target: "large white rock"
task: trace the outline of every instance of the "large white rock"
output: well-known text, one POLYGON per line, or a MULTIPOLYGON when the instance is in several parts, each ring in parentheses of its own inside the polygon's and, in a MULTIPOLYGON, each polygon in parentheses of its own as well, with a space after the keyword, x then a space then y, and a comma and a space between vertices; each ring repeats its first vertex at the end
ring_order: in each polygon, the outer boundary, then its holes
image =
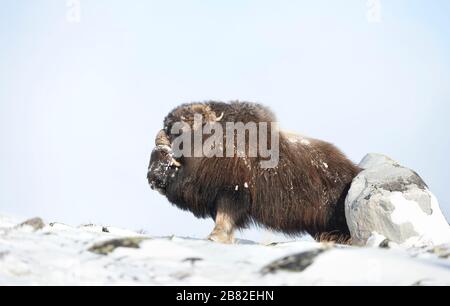
POLYGON ((385 240, 408 247, 412 246, 433 245, 443 244, 450 241, 450 227, 439 207, 437 200, 417 173, 410 169, 404 167, 388 157, 380 154, 369 154, 360 162, 360 167, 364 169, 353 181, 346 199, 345 210, 348 225, 351 233, 353 244, 358 245, 378 245, 385 240))

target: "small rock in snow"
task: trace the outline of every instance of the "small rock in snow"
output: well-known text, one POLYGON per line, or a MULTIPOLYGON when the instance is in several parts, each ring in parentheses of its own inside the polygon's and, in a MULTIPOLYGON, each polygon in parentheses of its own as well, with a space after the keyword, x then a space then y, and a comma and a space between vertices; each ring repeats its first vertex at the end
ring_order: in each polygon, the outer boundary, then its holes
POLYGON ((106 255, 112 252, 117 248, 121 247, 128 248, 139 248, 140 243, 144 240, 146 239, 144 238, 137 237, 133 237, 131 238, 122 238, 110 240, 103 242, 98 243, 89 248, 89 251, 97 254, 106 255))
POLYGON ((32 227, 35 231, 42 229, 45 227, 45 223, 44 222, 41 218, 37 217, 28 220, 18 225, 17 227, 21 227, 28 226, 32 227))
POLYGON ((317 256, 324 252, 327 249, 315 249, 315 250, 303 252, 298 254, 291 255, 277 260, 264 267, 261 271, 262 274, 272 273, 276 272, 280 270, 284 271, 297 272, 302 272, 312 264, 317 256))

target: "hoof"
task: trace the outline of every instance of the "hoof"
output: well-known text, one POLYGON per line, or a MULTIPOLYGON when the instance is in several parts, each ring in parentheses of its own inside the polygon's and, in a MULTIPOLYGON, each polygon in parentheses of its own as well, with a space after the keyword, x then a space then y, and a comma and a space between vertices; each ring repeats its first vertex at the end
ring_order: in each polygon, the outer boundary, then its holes
POLYGON ((234 239, 233 236, 229 235, 228 235, 225 233, 216 233, 212 232, 207 238, 208 240, 220 243, 228 244, 232 244, 234 243, 234 239))

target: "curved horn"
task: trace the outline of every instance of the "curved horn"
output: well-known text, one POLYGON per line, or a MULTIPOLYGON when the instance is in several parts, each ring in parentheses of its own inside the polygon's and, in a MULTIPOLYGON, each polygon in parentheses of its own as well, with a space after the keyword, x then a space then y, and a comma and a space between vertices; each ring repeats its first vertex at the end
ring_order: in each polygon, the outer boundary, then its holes
POLYGON ((181 167, 181 163, 176 160, 173 158, 172 158, 171 162, 173 163, 171 164, 177 167, 181 167))
POLYGON ((163 145, 169 146, 171 145, 166 133, 165 132, 164 130, 160 130, 157 135, 155 140, 155 144, 156 146, 163 145))
MULTIPOLYGON (((169 140, 165 131, 164 130, 160 130, 157 135, 155 141, 156 146, 166 146, 170 148, 171 144, 169 140)), ((171 164, 177 167, 181 167, 181 163, 176 160, 177 159, 172 158, 171 160, 171 164)))
POLYGON ((224 114, 224 112, 222 112, 220 116, 216 118, 215 117, 215 121, 219 121, 223 118, 224 114))

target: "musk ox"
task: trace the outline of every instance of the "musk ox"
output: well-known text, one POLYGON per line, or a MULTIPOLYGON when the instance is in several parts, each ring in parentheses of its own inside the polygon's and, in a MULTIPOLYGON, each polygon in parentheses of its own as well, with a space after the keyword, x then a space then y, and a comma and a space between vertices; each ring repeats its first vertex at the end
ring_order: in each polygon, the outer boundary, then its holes
MULTIPOLYGON (((243 229, 252 224, 292 236, 307 233, 319 240, 331 240, 348 241, 350 237, 344 210, 344 201, 353 178, 359 173, 360 169, 348 159, 333 144, 280 130, 273 124, 276 120, 272 112, 267 108, 259 104, 246 102, 205 102, 184 104, 171 111, 164 120, 164 129, 158 132, 155 142, 156 146, 152 152, 147 176, 150 186, 166 196, 168 200, 178 208, 192 212, 196 217, 203 218, 211 217, 215 222, 215 226, 208 238, 214 241, 229 243, 233 242, 233 232, 237 229, 243 229), (178 139, 189 131, 194 133, 213 123, 226 130, 229 123, 243 123, 247 128, 252 123, 258 123, 257 130, 268 134, 267 138, 258 138, 256 143, 249 143, 250 133, 246 129, 244 153, 239 152, 235 143, 235 134, 224 135, 222 141, 209 142, 208 146, 221 148, 222 155, 209 156, 196 154, 184 143, 180 145, 178 139), (261 163, 270 157, 258 154, 250 156, 251 147, 262 145, 272 149, 277 146, 277 164, 271 167, 263 167, 261 163), (176 142, 181 151, 193 154, 175 154, 174 147, 176 142), (271 130, 261 128, 262 123, 273 125, 271 130), (184 127, 175 129, 177 123, 184 127)), ((183 139, 190 144, 196 140, 192 133, 183 139)), ((209 132, 201 134, 201 140, 206 142, 211 133, 211 128, 209 132)))

